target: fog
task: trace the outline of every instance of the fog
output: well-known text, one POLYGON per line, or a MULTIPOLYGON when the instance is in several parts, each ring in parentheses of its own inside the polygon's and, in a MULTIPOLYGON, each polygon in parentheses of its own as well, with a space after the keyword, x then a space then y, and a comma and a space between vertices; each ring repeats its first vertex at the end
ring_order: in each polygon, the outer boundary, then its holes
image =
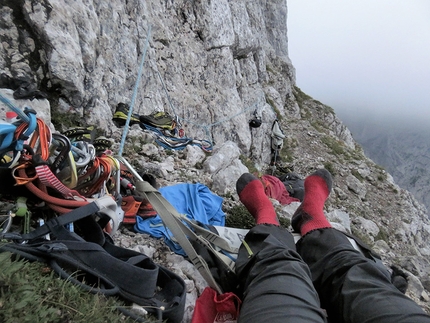
POLYGON ((332 107, 338 116, 347 123, 357 119, 392 120, 407 121, 430 125, 430 1, 426 0, 323 0, 287 0, 288 10, 288 31, 289 55, 296 70, 296 84, 303 91, 317 100, 332 107))

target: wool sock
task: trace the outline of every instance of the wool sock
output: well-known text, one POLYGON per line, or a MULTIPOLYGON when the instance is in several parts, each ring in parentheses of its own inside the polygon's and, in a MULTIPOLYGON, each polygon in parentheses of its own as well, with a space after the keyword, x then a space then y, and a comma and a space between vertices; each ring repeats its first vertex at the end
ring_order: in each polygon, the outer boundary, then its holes
POLYGON ((268 224, 279 225, 275 210, 271 202, 265 193, 264 187, 260 180, 253 175, 249 173, 245 173, 237 180, 236 185, 236 189, 238 194, 241 201, 250 213, 254 218, 257 224, 268 224))
POLYGON ((323 210, 325 202, 329 195, 332 187, 332 178, 330 173, 324 169, 320 169, 307 177, 304 182, 304 197, 303 201, 294 214, 292 218, 291 224, 295 232, 300 232, 302 236, 311 231, 316 229, 327 228, 331 227, 331 225, 325 216, 323 210))

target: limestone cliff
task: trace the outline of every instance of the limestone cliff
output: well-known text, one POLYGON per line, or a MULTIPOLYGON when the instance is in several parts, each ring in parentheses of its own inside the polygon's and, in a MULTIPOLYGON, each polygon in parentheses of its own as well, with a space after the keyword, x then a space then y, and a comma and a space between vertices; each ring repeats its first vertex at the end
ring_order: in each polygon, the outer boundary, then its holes
MULTIPOLYGON (((214 150, 210 156, 192 146, 183 151, 168 152, 152 143, 150 138, 135 125, 129 133, 127 156, 157 176, 161 185, 184 181, 204 183, 220 195, 226 196, 226 207, 238 201, 234 191, 234 180, 250 166, 266 172, 270 159, 270 130, 275 117, 280 120, 286 137, 282 154, 284 166, 304 176, 321 166, 329 169, 334 177, 334 191, 327 204, 327 211, 331 221, 365 239, 381 254, 387 264, 396 264, 410 274, 410 288, 407 294, 428 310, 430 285, 428 278, 430 222, 426 217, 424 208, 409 193, 396 185, 390 175, 365 156, 347 129, 330 108, 302 93, 295 83, 295 70, 288 56, 287 19, 287 2, 283 0, 238 1, 218 0, 214 1, 160 0, 139 1, 45 0, 4 0, 0 12, 0 72, 14 78, 27 75, 48 98, 15 102, 20 105, 30 105, 47 116, 54 115, 53 122, 58 131, 72 125, 96 125, 118 143, 123 131, 111 122, 117 103, 130 103, 135 94, 134 112, 140 115, 162 110, 178 117, 188 137, 213 142, 214 150), (248 121, 255 110, 262 116, 263 125, 259 128, 249 128, 248 121), (145 58, 142 77, 135 92, 136 81, 143 56, 145 58)), ((280 216, 289 217, 295 210, 277 205, 280 216)), ((10 90, 2 90, 5 95, 11 96, 10 90)))

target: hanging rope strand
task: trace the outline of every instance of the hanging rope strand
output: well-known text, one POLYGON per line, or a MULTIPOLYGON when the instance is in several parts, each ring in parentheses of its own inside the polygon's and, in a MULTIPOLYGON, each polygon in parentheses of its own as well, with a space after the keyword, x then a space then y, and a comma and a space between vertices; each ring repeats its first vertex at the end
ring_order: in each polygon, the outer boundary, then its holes
POLYGON ((126 137, 129 129, 129 125, 130 121, 133 111, 134 105, 136 98, 138 90, 138 88, 143 70, 144 63, 151 33, 151 25, 149 25, 147 37, 142 57, 142 59, 139 70, 134 89, 131 102, 129 109, 127 118, 123 132, 119 149, 118 155, 121 157, 122 155, 126 137))

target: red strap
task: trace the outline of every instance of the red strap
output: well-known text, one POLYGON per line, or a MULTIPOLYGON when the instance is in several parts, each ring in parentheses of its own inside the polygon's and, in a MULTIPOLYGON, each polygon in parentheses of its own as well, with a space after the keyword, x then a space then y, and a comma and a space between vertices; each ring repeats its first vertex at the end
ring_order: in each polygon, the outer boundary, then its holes
MULTIPOLYGON (((55 197, 51 196, 47 193, 46 187, 38 180, 40 188, 38 187, 29 180, 25 185, 31 192, 41 199, 49 203, 50 203, 62 206, 66 208, 76 208, 87 204, 90 202, 81 200, 80 201, 74 200, 69 200, 55 197)), ((24 168, 20 168, 18 171, 18 175, 22 178, 29 178, 24 168)))
POLYGON ((52 187, 58 191, 66 198, 75 198, 77 197, 83 200, 86 200, 86 198, 79 194, 76 190, 72 190, 67 187, 53 174, 48 165, 40 165, 35 167, 38 176, 42 184, 48 187, 52 187))

